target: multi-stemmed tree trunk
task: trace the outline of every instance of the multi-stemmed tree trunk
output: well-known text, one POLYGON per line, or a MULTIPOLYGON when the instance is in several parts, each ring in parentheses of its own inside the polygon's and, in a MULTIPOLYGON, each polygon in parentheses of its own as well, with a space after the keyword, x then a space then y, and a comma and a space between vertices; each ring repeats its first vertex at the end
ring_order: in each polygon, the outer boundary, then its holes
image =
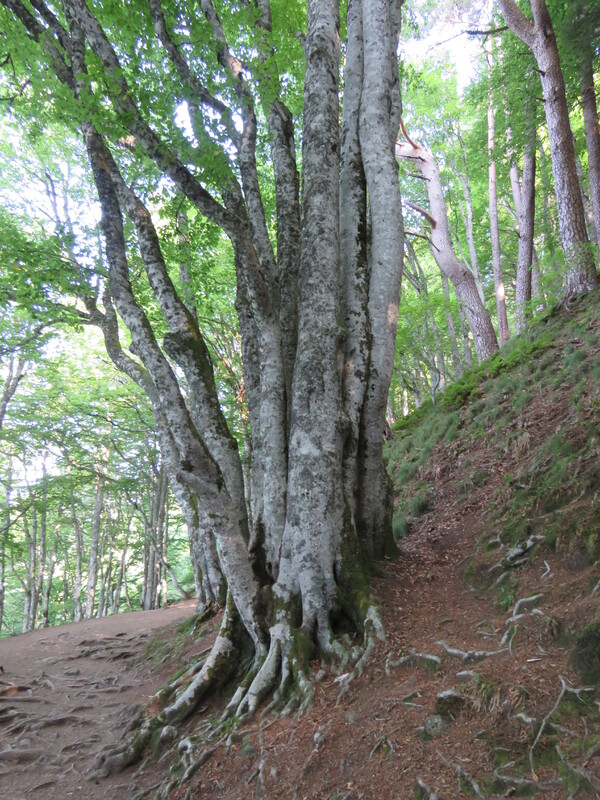
POLYGON ((403 128, 406 142, 396 142, 396 155, 400 158, 408 159, 417 167, 425 180, 429 199, 432 253, 439 267, 452 283, 459 301, 463 307, 473 336, 475 349, 479 361, 485 359, 498 349, 498 344, 491 320, 478 292, 473 274, 457 257, 452 244, 444 194, 437 166, 432 154, 410 139, 403 128))
POLYGON ((533 0, 529 2, 533 17, 533 22, 521 11, 514 0, 498 0, 508 26, 532 50, 537 62, 543 91, 545 112, 550 142, 560 235, 567 265, 564 292, 566 298, 594 289, 598 284, 594 253, 588 237, 582 198, 577 176, 573 141, 569 118, 564 79, 551 18, 544 0, 533 0))
MULTIPOLYGON (((229 713, 251 713, 269 692, 292 705, 311 699, 308 659, 313 652, 345 663, 349 656, 336 634, 339 619, 349 620, 364 635, 367 651, 380 626, 366 580, 368 561, 392 550, 390 488, 382 457, 386 406, 393 361, 403 250, 402 220, 394 145, 401 110, 396 60, 402 0, 351 0, 348 11, 348 41, 341 148, 339 124, 340 25, 337 0, 308 0, 302 142, 302 197, 296 165, 295 125, 278 72, 296 68, 283 49, 275 49, 269 0, 255 0, 252 54, 245 51, 245 35, 230 43, 212 0, 200 0, 201 20, 195 6, 149 0, 150 11, 161 51, 155 67, 145 61, 136 78, 158 69, 154 88, 177 85, 178 103, 185 97, 198 143, 181 158, 179 133, 170 143, 168 112, 159 135, 129 78, 128 58, 137 59, 142 28, 128 39, 131 27, 92 12, 82 0, 65 0, 59 19, 40 1, 33 17, 18 0, 1 0, 45 49, 57 76, 79 104, 85 146, 102 211, 102 227, 109 277, 99 297, 87 292, 82 317, 102 328, 111 359, 146 391, 154 409, 162 452, 172 489, 194 510, 199 549, 216 550, 229 593, 221 631, 205 663, 188 688, 154 721, 149 721, 131 746, 104 758, 103 769, 122 767, 136 757, 155 726, 184 718, 216 683, 227 681, 250 651, 253 663, 230 703, 229 713), (139 185, 134 189, 127 174, 131 153, 120 161, 118 145, 127 130, 145 167, 165 176, 182 198, 224 231, 234 248, 245 383, 253 446, 252 518, 248 516, 238 449, 221 411, 207 347, 188 299, 178 290, 139 185), (259 140, 269 139, 276 200, 277 248, 273 248, 258 164, 259 140), (134 234, 145 277, 168 330, 161 343, 138 294, 129 242, 134 234), (177 31, 199 28, 203 40, 196 53, 180 41, 177 31), (121 346, 117 314, 130 332, 129 353, 121 346), (106 77, 100 82, 86 79, 89 59, 106 77), (89 111, 109 103, 118 122, 89 111), (258 137, 259 120, 266 120, 267 131, 258 137), (367 242, 367 197, 371 226, 367 242)), ((173 97, 162 100, 170 110, 173 97)))

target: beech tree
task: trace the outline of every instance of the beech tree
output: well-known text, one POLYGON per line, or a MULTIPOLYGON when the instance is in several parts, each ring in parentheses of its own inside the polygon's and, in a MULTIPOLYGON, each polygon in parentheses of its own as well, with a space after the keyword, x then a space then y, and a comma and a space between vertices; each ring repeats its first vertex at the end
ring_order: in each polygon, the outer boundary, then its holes
POLYGON ((473 274, 456 256, 452 243, 444 194, 437 166, 432 154, 412 140, 402 125, 405 142, 396 142, 396 155, 401 158, 410 160, 418 169, 426 184, 431 214, 427 214, 431 227, 431 251, 442 273, 452 282, 457 296, 463 307, 473 336, 475 349, 478 359, 482 361, 498 349, 498 343, 489 314, 480 297, 473 274))
POLYGON ((206 554, 217 552, 229 593, 220 634, 203 666, 186 689, 128 745, 102 757, 99 769, 121 768, 136 758, 155 727, 188 716, 205 693, 234 675, 250 650, 253 660, 233 697, 227 714, 252 713, 268 693, 292 707, 310 702, 309 657, 315 652, 343 667, 351 656, 335 633, 340 619, 348 620, 363 636, 364 654, 351 673, 359 672, 381 623, 366 580, 368 562, 392 551, 390 488, 382 457, 386 403, 393 364, 403 248, 402 218, 394 146, 401 110, 396 56, 402 0, 350 0, 347 12, 342 129, 339 125, 340 23, 336 0, 308 0, 305 35, 295 36, 303 26, 286 4, 261 0, 232 5, 201 0, 200 7, 151 0, 120 8, 69 0, 59 6, 38 1, 2 0, 6 25, 19 46, 10 55, 16 83, 30 70, 23 96, 27 105, 50 96, 67 124, 81 130, 99 201, 108 278, 94 282, 97 291, 81 292, 81 318, 102 328, 110 358, 145 390, 152 404, 165 465, 174 493, 195 519, 196 546, 206 554), (245 385, 252 440, 252 507, 248 511, 238 447, 220 408, 208 348, 181 281, 165 257, 151 211, 149 185, 158 180, 224 232, 234 251, 245 385), (295 114, 302 88, 302 191, 297 164, 295 114), (157 312, 147 312, 134 266, 142 269, 157 312), (274 182, 276 231, 273 242, 268 180, 263 180, 264 169, 274 182), (190 133, 177 126, 179 114, 189 117, 190 133), (49 83, 44 71, 49 65, 57 81, 49 83))
POLYGON ((544 104, 552 157, 552 169, 556 193, 560 234, 567 265, 564 293, 567 298, 593 289, 598 285, 594 253, 588 237, 582 198, 577 176, 574 148, 565 89, 565 84, 551 18, 545 0, 529 0, 533 20, 528 19, 513 0, 498 0, 507 24, 518 37, 531 48, 537 61, 544 97, 544 104))

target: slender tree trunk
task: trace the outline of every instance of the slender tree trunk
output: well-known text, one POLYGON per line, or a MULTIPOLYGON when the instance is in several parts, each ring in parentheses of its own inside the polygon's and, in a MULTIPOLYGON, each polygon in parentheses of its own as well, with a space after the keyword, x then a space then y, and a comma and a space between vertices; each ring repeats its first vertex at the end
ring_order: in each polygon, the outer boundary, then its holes
POLYGON ((596 247, 598 243, 598 238, 591 199, 591 188, 589 187, 580 156, 576 153, 575 158, 575 163, 578 181, 581 194, 589 239, 596 247))
POLYGON ((550 273, 559 273, 561 269, 556 251, 555 234, 558 227, 558 221, 554 214, 555 200, 548 161, 543 141, 539 140, 538 147, 540 170, 540 180, 543 191, 542 199, 543 223, 544 263, 550 263, 550 273))
POLYGON ((12 492, 12 461, 9 455, 6 474, 4 505, 2 509, 2 523, 0 529, 0 634, 1 634, 4 621, 5 604, 6 596, 6 544, 10 527, 11 496, 12 492))
POLYGON ((459 302, 458 305, 458 311, 460 331, 461 340, 463 345, 463 359, 467 369, 469 369, 473 364, 473 357, 469 327, 466 316, 464 305, 459 302))
POLYGON ((470 177, 470 173, 468 167, 466 146, 460 133, 458 139, 461 149, 464 166, 464 173, 459 173, 462 186, 465 205, 464 213, 462 207, 459 203, 460 210, 463 218, 469 253, 470 267, 474 277, 476 286, 482 302, 485 305, 485 299, 478 258, 475 242, 473 206, 470 177))
MULTIPOLYGON (((490 234, 492 253, 492 258, 498 327, 498 338, 501 348, 509 338, 509 331, 506 307, 505 287, 503 279, 502 261, 498 220, 497 183, 495 153, 495 112, 493 94, 490 93, 487 115, 488 129, 488 152, 489 162, 488 175, 490 234)), ((493 68, 493 43, 491 37, 487 37, 485 47, 487 56, 490 81, 493 68)))
POLYGON ((555 187, 560 234, 567 266, 564 293, 566 299, 594 289, 598 284, 594 254, 588 238, 582 197, 577 176, 572 134, 570 124, 564 79, 551 19, 544 0, 530 0, 533 22, 524 15, 513 0, 498 0, 508 25, 532 50, 537 61, 542 87, 552 158, 552 169, 555 187))
POLYGON ((535 247, 534 246, 533 255, 533 259, 531 275, 532 297, 535 302, 535 308, 536 312, 544 310, 546 306, 546 302, 542 285, 540 270, 540 265, 535 247))
POLYGON ((58 558, 58 536, 55 532, 55 543, 53 552, 49 557, 46 569, 46 577, 42 595, 41 627, 47 628, 50 624, 49 612, 53 578, 58 558))
POLYGON ((73 518, 75 529, 76 558, 75 573, 75 578, 73 594, 74 602, 74 621, 81 621, 84 617, 82 598, 83 578, 82 580, 83 568, 83 531, 73 508, 73 518))
POLYGON ((591 202, 595 224, 596 238, 596 243, 600 245, 600 129, 594 81, 593 62, 593 51, 589 50, 582 56, 580 79, 583 115, 588 156, 588 172, 591 202))
POLYGON ((121 553, 118 573, 114 592, 111 605, 111 614, 115 614, 119 613, 121 598, 121 594, 126 572, 127 564, 127 557, 129 530, 130 522, 127 527, 121 553))
POLYGON ((440 270, 444 300, 446 323, 451 351, 454 376, 455 381, 461 376, 464 370, 460 354, 454 318, 452 313, 449 283, 448 277, 440 270))
POLYGON ((101 524, 104 502, 104 489, 105 479, 103 475, 99 473, 96 483, 92 521, 90 533, 90 545, 88 563, 88 574, 85 593, 84 616, 85 619, 91 619, 94 613, 95 597, 96 587, 98 575, 98 555, 100 542, 101 524))
POLYGON ((532 295, 532 278, 534 251, 535 191, 536 159, 536 133, 534 100, 528 92, 526 99, 525 108, 526 140, 524 145, 522 185, 519 178, 518 165, 513 161, 510 172, 511 184, 515 209, 517 215, 519 239, 516 272, 516 333, 520 335, 525 329, 528 310, 532 295))
POLYGON ((27 568, 25 580, 25 588, 23 604, 23 614, 22 631, 27 632, 33 630, 33 624, 32 611, 34 607, 34 600, 36 584, 37 558, 37 534, 38 530, 37 519, 37 509, 36 511, 35 501, 32 505, 31 520, 27 514, 23 514, 23 524, 25 539, 27 546, 27 568))
POLYGON ((445 199, 438 170, 432 154, 414 142, 408 141, 404 143, 396 142, 396 156, 410 159, 419 169, 426 181, 430 208, 432 253, 439 267, 452 282, 459 301, 463 306, 473 335, 476 353, 480 361, 486 358, 498 349, 498 344, 489 314, 482 302, 471 271, 460 262, 454 251, 451 240, 445 199))

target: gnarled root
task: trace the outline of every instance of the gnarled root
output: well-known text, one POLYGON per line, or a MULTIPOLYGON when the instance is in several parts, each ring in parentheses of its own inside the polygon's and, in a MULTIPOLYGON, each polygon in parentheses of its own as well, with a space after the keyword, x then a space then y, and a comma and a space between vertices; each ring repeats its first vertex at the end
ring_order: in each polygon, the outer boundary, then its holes
MULTIPOLYGON (((192 679, 188 686, 176 696, 175 700, 157 715, 147 718, 142 715, 138 716, 136 728, 132 733, 129 725, 125 740, 107 748, 100 753, 87 775, 91 780, 121 771, 138 761, 156 734, 184 720, 191 715, 205 696, 227 682, 239 667, 241 652, 237 643, 246 639, 241 628, 241 624, 232 602, 229 601, 217 639, 198 671, 196 666, 189 669, 187 673, 192 679)), ((151 701, 150 706, 170 695, 177 689, 181 679, 158 693, 151 701)))

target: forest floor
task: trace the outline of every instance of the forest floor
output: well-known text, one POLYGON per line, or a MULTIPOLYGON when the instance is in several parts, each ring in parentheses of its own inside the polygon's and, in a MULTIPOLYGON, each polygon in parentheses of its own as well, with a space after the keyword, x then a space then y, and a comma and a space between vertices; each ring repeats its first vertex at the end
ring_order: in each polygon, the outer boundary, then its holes
MULTIPOLYGON (((433 410, 422 421, 397 433, 388 451, 397 493, 396 526, 401 538, 401 557, 385 564, 372 586, 382 608, 387 640, 379 642, 364 672, 342 692, 339 676, 315 662, 316 688, 314 707, 303 718, 260 716, 229 734, 187 784, 172 793, 175 800, 263 798, 270 800, 406 800, 410 798, 505 797, 535 794, 553 800, 577 797, 600 798, 600 517, 597 500, 600 490, 600 338, 597 306, 590 303, 570 313, 569 324, 547 337, 543 348, 507 351, 469 392, 469 398, 433 410)), ((199 630, 190 625, 191 603, 164 610, 125 615, 33 633, 0 642, 0 743, 0 796, 16 800, 84 796, 92 800, 131 800, 163 779, 171 762, 170 745, 120 775, 89 783, 85 775, 102 744, 123 734, 135 703, 147 704, 155 691, 210 643, 219 619, 210 620, 199 630), (23 692, 5 690, 12 683, 25 686, 23 692)), ((194 738, 200 720, 215 718, 226 699, 217 697, 179 733, 194 738)))
POLYGON ((192 617, 196 603, 190 600, 155 611, 128 613, 46 629, 0 640, 0 799, 5 800, 61 800, 84 797, 90 800, 121 800, 149 785, 151 774, 117 776, 110 781, 90 782, 85 778, 96 752, 119 736, 135 713, 136 704, 144 704, 169 677, 163 670, 152 669, 144 657, 150 636, 158 629, 164 634, 185 619, 192 617))

